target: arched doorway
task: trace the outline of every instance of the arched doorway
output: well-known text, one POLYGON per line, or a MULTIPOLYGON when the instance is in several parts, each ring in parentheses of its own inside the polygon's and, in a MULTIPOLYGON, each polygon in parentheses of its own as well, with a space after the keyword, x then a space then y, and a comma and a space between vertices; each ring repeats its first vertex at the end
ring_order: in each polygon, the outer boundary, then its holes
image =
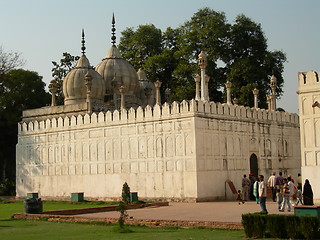
POLYGON ((250 173, 253 173, 256 178, 258 177, 258 159, 256 155, 257 154, 251 154, 250 159, 250 173))

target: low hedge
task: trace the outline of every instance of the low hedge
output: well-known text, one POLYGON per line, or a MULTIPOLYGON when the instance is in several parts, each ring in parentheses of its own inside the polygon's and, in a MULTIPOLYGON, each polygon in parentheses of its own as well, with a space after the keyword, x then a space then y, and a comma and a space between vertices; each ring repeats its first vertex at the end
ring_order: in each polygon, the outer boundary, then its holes
POLYGON ((252 213, 248 214, 242 214, 242 223, 246 236, 250 238, 259 238, 270 237, 284 239, 313 239, 319 236, 319 221, 317 217, 311 216, 282 215, 270 214, 270 215, 258 213, 252 213))

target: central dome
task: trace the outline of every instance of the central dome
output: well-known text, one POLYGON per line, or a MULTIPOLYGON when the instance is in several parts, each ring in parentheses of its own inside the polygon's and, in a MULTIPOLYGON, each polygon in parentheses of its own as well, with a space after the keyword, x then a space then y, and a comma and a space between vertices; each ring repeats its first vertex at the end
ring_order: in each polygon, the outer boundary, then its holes
POLYGON ((139 82, 137 74, 135 70, 131 64, 124 59, 116 46, 112 44, 112 46, 107 53, 106 57, 102 61, 102 62, 97 65, 95 70, 102 76, 105 81, 106 87, 106 95, 113 95, 113 93, 118 91, 120 86, 124 86, 125 95, 129 95, 136 96, 139 91, 139 82))

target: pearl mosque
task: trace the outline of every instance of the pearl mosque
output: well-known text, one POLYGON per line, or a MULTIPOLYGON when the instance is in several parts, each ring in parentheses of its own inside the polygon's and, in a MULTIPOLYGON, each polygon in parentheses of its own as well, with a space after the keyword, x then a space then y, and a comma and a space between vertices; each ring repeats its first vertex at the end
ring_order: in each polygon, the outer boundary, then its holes
POLYGON ((259 109, 258 104, 258 89, 253 89, 254 108, 242 106, 231 100, 231 82, 225 83, 227 99, 226 103, 211 102, 208 91, 209 78, 206 74, 207 56, 203 51, 198 56, 199 73, 195 78, 196 91, 194 99, 162 104, 160 92, 161 82, 148 80, 142 68, 136 71, 130 63, 123 58, 115 43, 115 21, 113 16, 112 23, 112 46, 100 63, 92 67, 85 54, 85 40, 82 32, 82 53, 75 68, 71 70, 63 80, 64 105, 56 106, 57 83, 52 80, 49 86, 52 97, 52 105, 37 109, 23 111, 22 121, 18 125, 18 142, 16 148, 16 190, 18 198, 23 198, 29 193, 38 193, 42 199, 70 199, 71 193, 84 193, 85 199, 116 200, 121 198, 122 185, 127 182, 132 192, 137 192, 140 200, 184 201, 191 202, 234 199, 234 195, 227 183, 231 181, 240 189, 242 176, 251 173, 269 176, 274 171, 295 176, 299 173, 301 168, 299 118, 297 114, 276 111, 276 101, 275 92, 277 81, 274 75, 270 80, 271 94, 267 97, 269 105, 268 109, 259 109))

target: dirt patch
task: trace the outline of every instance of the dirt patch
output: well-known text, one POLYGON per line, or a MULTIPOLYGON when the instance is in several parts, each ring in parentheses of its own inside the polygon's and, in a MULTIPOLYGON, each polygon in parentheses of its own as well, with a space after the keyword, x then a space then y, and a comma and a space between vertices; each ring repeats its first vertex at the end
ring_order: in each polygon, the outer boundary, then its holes
MULTIPOLYGON (((241 223, 216 222, 204 221, 189 221, 167 220, 160 220, 140 219, 128 218, 125 223, 131 225, 142 225, 150 227, 175 227, 188 228, 203 227, 225 229, 244 229, 241 223)), ((57 222, 98 222, 117 223, 119 219, 115 218, 95 218, 95 219, 76 216, 57 215, 41 214, 30 214, 20 213, 15 215, 14 213, 13 218, 19 219, 36 220, 43 220, 57 222)))

